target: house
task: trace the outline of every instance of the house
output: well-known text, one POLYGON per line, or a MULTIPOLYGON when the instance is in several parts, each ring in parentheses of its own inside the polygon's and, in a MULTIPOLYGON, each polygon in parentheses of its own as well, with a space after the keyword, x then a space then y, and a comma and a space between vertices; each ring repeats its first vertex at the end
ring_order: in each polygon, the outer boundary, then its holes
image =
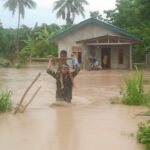
POLYGON ((57 43, 59 52, 62 50, 67 50, 68 56, 70 56, 73 52, 77 55, 79 63, 80 63, 83 69, 88 69, 89 65, 89 57, 93 56, 96 57, 97 61, 101 64, 102 68, 109 69, 132 69, 132 45, 139 42, 140 40, 139 38, 134 35, 123 30, 117 27, 99 20, 92 18, 85 20, 76 25, 75 25, 68 29, 56 35, 50 39, 57 43))

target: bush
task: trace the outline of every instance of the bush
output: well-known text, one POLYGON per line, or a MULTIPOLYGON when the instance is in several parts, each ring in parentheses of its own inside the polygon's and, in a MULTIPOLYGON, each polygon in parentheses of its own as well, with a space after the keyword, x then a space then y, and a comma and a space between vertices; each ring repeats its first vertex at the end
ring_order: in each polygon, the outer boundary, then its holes
POLYGON ((143 73, 136 68, 136 70, 130 75, 132 76, 128 76, 125 80, 125 86, 122 90, 123 96, 122 101, 124 104, 133 105, 139 105, 144 104, 145 97, 143 83, 143 73))
POLYGON ((147 123, 141 123, 139 126, 139 128, 137 132, 137 136, 138 142, 145 145, 146 146, 146 150, 150 150, 150 121, 147 123))
POLYGON ((9 67, 10 63, 7 59, 1 58, 0 59, 0 66, 5 67, 9 67))
POLYGON ((12 110, 12 103, 10 98, 12 93, 11 91, 5 90, 7 91, 2 91, 4 92, 0 93, 0 112, 7 112, 12 110))
POLYGON ((26 65, 28 62, 30 54, 28 50, 24 48, 25 49, 23 49, 20 51, 19 52, 17 55, 17 61, 15 65, 16 68, 20 68, 26 65))
POLYGON ((29 58, 30 54, 26 49, 22 49, 18 54, 17 56, 17 60, 19 64, 24 65, 27 63, 29 58))

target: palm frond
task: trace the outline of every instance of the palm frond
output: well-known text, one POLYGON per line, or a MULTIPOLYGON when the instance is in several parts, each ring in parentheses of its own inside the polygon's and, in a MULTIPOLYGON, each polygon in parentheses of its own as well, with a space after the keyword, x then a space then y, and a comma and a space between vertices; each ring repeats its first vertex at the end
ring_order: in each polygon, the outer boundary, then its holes
POLYGON ((65 5, 65 0, 57 0, 54 5, 53 11, 60 9, 65 5))
POLYGON ((28 9, 36 8, 36 3, 34 1, 30 0, 24 0, 24 6, 30 8, 28 9))
POLYGON ((76 15, 82 15, 80 16, 85 17, 84 11, 85 11, 83 6, 86 5, 88 5, 88 2, 85 0, 56 0, 54 6, 53 11, 57 11, 56 15, 59 19, 60 17, 64 20, 66 20, 67 24, 71 24, 70 23, 72 24, 74 20, 76 15))

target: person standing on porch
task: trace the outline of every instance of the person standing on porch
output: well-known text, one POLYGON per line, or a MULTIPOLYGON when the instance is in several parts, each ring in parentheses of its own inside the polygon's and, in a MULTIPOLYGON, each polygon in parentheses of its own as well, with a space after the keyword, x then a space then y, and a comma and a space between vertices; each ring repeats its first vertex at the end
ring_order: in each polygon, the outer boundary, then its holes
POLYGON ((72 64, 72 68, 75 69, 78 67, 78 60, 75 54, 71 54, 72 64))

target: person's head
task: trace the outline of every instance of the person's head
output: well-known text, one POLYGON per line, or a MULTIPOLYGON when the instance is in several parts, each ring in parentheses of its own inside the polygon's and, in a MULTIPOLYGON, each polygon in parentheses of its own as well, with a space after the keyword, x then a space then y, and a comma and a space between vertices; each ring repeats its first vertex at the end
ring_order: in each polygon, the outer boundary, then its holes
POLYGON ((60 55, 60 57, 65 58, 67 57, 67 51, 65 50, 61 50, 60 55))

